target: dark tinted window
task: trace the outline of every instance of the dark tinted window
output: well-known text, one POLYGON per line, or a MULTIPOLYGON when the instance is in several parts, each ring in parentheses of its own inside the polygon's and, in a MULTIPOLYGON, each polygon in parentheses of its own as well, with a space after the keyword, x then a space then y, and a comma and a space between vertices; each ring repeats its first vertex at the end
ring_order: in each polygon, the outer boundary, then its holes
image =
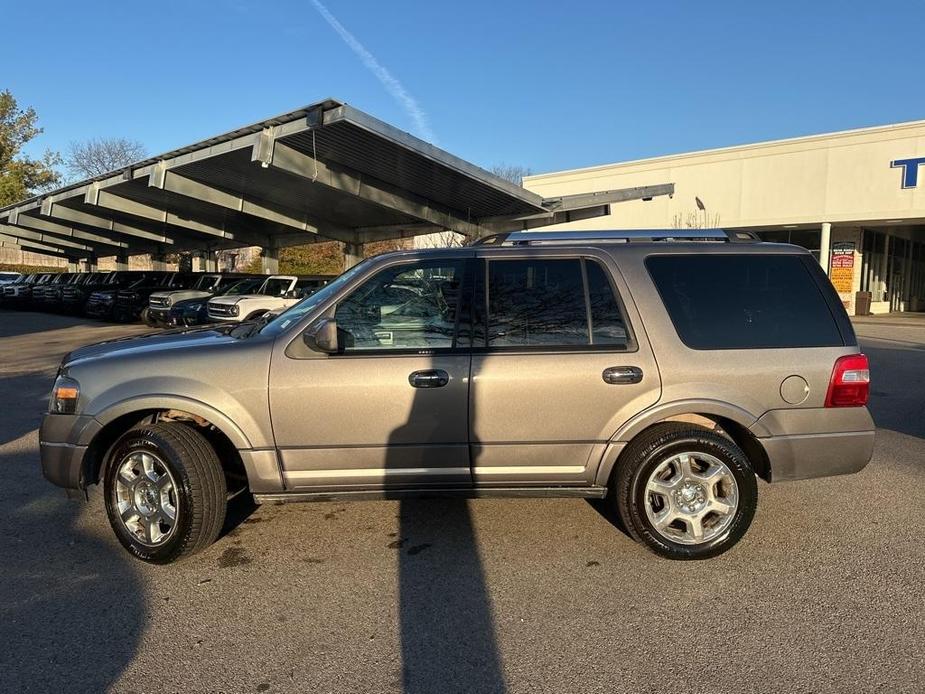
POLYGON ((591 261, 585 261, 586 267, 592 330, 592 344, 597 345, 611 345, 626 346, 628 341, 628 335, 624 319, 618 304, 611 284, 605 271, 598 263, 591 261))
POLYGON ((576 346, 589 344, 588 324, 580 259, 563 260, 532 260, 490 261, 488 285, 488 347, 553 346, 576 346))
POLYGON ((666 255, 649 257, 646 264, 681 339, 688 346, 695 349, 785 348, 842 345, 843 341, 828 305, 801 257, 776 255, 666 255))

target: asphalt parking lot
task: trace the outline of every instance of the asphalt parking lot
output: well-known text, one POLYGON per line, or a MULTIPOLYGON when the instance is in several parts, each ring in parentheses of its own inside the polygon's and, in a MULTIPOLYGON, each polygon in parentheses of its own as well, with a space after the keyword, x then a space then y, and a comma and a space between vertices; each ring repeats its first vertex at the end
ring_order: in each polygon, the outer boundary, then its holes
POLYGON ((873 368, 872 410, 879 427, 874 461, 857 476, 759 487, 759 510, 749 534, 732 552, 707 562, 679 563, 658 559, 616 530, 592 504, 582 500, 507 500, 328 503, 237 508, 234 527, 209 550, 179 564, 157 568, 130 559, 112 536, 96 489, 85 503, 44 482, 39 469, 37 429, 58 360, 71 348, 85 343, 149 330, 138 326, 107 326, 73 318, 0 311, 0 691, 235 692, 848 692, 921 692, 925 686, 925 551, 925 317, 866 318, 856 325, 873 368))

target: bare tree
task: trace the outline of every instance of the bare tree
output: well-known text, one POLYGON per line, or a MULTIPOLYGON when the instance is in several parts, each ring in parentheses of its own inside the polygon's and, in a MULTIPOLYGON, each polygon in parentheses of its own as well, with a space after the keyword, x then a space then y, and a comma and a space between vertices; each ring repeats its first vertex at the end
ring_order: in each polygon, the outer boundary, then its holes
POLYGON ((521 186, 523 185, 523 178, 532 174, 532 170, 527 167, 516 165, 510 165, 505 163, 501 163, 489 167, 488 171, 501 178, 521 186))
POLYGON ((71 143, 65 161, 69 173, 72 178, 91 178, 123 168, 146 157, 147 153, 146 148, 141 142, 124 138, 97 138, 89 140, 71 143))

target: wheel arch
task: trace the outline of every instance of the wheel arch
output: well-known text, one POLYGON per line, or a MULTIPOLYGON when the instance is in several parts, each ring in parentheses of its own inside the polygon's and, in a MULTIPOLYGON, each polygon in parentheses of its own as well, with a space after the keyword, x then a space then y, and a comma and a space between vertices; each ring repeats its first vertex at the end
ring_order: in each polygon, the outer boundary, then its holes
POLYGON ((601 458, 595 480, 597 485, 608 485, 624 451, 629 442, 653 427, 665 422, 680 421, 699 425, 715 430, 729 438, 741 448, 751 463, 756 474, 766 481, 770 481, 770 463, 766 452, 758 439, 764 429, 761 425, 755 426, 759 416, 732 404, 714 400, 687 400, 656 406, 630 420, 619 429, 605 448, 601 458))
POLYGON ((102 427, 93 432, 92 439, 86 442, 87 452, 84 457, 81 474, 81 486, 98 483, 101 477, 103 465, 113 445, 126 431, 141 424, 170 421, 187 423, 203 433, 215 449, 230 482, 235 478, 242 477, 246 480, 253 479, 248 464, 250 458, 241 452, 251 450, 251 444, 239 427, 225 415, 198 401, 183 399, 139 398, 120 402, 94 417, 102 427))
POLYGON ((270 311, 269 309, 256 309, 247 314, 247 316, 242 320, 246 321, 253 320, 260 317, 264 315, 270 311))

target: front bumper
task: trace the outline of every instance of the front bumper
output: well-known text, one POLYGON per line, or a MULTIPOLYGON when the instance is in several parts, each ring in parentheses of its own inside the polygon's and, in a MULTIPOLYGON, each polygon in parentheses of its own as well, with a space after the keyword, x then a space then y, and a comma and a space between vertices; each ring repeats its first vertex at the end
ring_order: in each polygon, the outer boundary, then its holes
POLYGON ((178 325, 179 324, 173 315, 170 307, 155 307, 149 306, 147 316, 148 322, 154 324, 168 326, 178 325))
POLYGON ((45 414, 39 432, 41 465, 44 477, 53 484, 66 488, 79 489, 85 486, 83 476, 86 454, 92 440, 102 427, 92 416, 79 415, 45 414))
POLYGON ((824 408, 777 410, 766 413, 752 426, 771 435, 758 438, 768 457, 772 482, 807 479, 856 473, 863 469, 872 458, 875 436, 875 425, 866 407, 850 408, 824 408))
POLYGON ((106 303, 100 302, 98 303, 87 303, 85 310, 87 315, 92 317, 103 318, 108 318, 112 315, 114 307, 111 303, 106 303))

